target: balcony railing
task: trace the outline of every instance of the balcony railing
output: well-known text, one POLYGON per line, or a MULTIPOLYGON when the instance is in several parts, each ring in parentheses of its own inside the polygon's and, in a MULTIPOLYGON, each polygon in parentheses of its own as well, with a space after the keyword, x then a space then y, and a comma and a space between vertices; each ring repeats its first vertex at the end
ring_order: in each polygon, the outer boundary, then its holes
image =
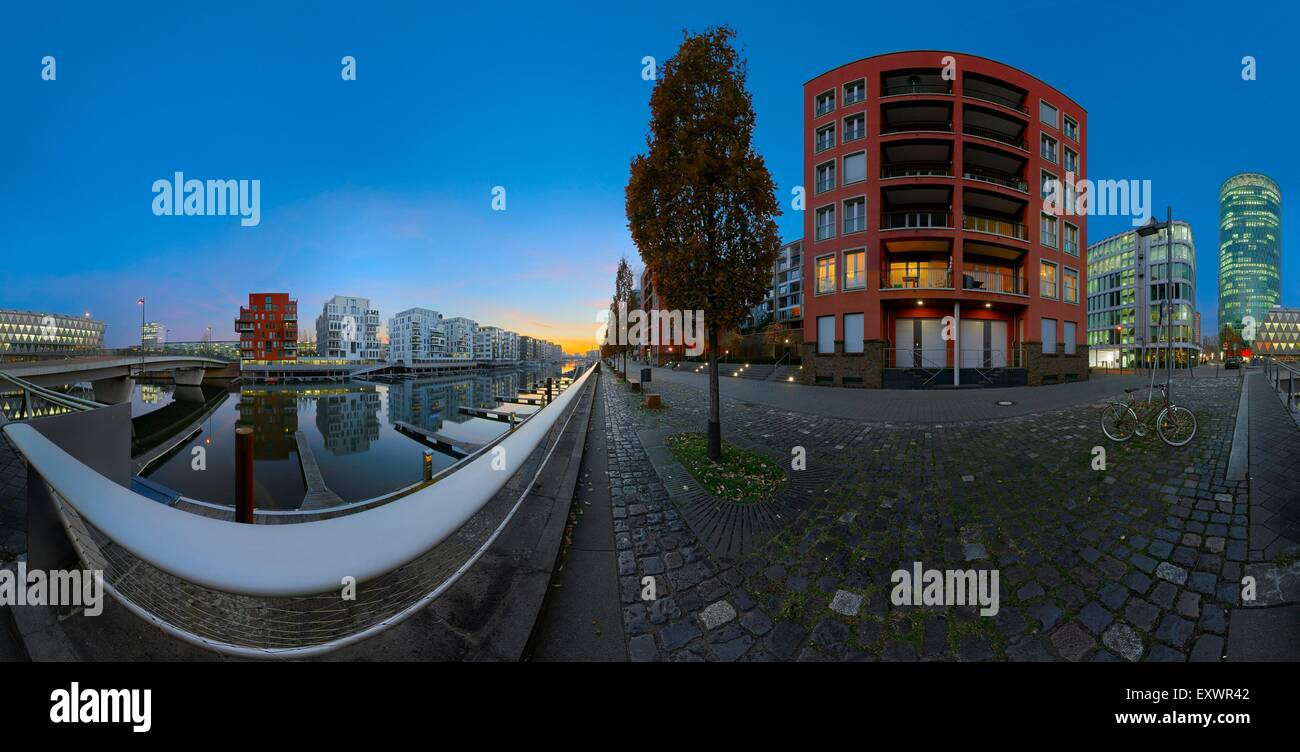
POLYGON ((952 83, 931 84, 927 83, 916 83, 914 84, 906 84, 892 85, 883 87, 881 96, 894 96, 924 94, 952 94, 952 83))
POLYGON ((967 91, 962 92, 964 97, 997 104, 1023 113, 1027 113, 1023 102, 995 93, 984 91, 967 91))
POLYGON ((914 211, 910 212, 886 212, 882 218, 882 229, 931 228, 951 228, 949 213, 941 211, 914 211))
POLYGON ((1022 150, 1027 150, 1024 138, 1020 136, 972 125, 965 125, 963 132, 965 134, 997 141, 1013 146, 1022 150))
POLYGON ((962 229, 987 233, 1019 240, 1027 240, 1027 228, 1023 224, 1016 222, 970 214, 964 214, 962 229))
POLYGON ((898 162, 885 165, 882 169, 882 178, 941 176, 951 176, 951 162, 935 162, 898 162))
POLYGON ((894 289, 952 289, 952 281, 951 272, 945 267, 919 266, 915 264, 909 265, 891 265, 882 276, 881 283, 881 290, 894 289))
POLYGON ((882 135, 911 132, 939 132, 952 133, 952 121, 913 121, 903 123, 885 124, 881 130, 882 135))
POLYGON ((1027 282, 1023 277, 1013 274, 1010 270, 1003 272, 975 270, 963 272, 963 289, 1023 295, 1028 295, 1027 282))
POLYGON ((1005 186, 1028 194, 1028 184, 1017 175, 971 166, 966 166, 964 170, 964 177, 968 179, 1005 186))

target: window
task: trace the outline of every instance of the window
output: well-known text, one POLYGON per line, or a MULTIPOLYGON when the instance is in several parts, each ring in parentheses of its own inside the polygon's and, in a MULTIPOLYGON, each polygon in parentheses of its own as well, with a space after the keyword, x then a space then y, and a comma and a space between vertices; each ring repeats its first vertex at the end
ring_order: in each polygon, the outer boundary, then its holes
POLYGON ((1056 351, 1056 320, 1049 318, 1041 318, 1042 352, 1046 354, 1054 354, 1056 351))
POLYGON ((1058 272, 1057 265, 1051 262, 1045 261, 1041 261, 1041 297, 1051 299, 1059 299, 1058 280, 1058 272))
POLYGON ((1064 134, 1069 138, 1077 142, 1079 140, 1078 127, 1078 122, 1068 116, 1064 116, 1064 134))
POLYGON ((1064 157, 1063 166, 1067 172, 1078 173, 1078 153, 1071 149, 1065 146, 1064 151, 1064 157))
POLYGON ((1057 141, 1053 138, 1043 133, 1040 137, 1040 153, 1041 157, 1053 163, 1058 163, 1057 148, 1057 141))
POLYGON ((834 189, 836 185, 835 178, 835 162, 831 161, 817 166, 816 171, 816 193, 820 193, 834 189))
POLYGON ((1063 223, 1064 228, 1063 249, 1066 253, 1075 256, 1079 256, 1079 228, 1071 223, 1063 223))
POLYGON ((1057 218, 1045 213, 1041 215, 1041 233, 1040 241, 1042 245, 1052 248, 1058 248, 1057 223, 1057 218))
POLYGON ((866 155, 864 151, 844 157, 844 175, 843 179, 845 184, 855 183, 866 179, 866 155))
POLYGON ((1058 109, 1044 100, 1040 100, 1040 121, 1053 127, 1058 128, 1058 109))
POLYGON ((1041 172, 1040 188, 1041 198, 1045 200, 1051 200, 1056 203, 1062 199, 1058 194, 1060 187, 1060 180, 1054 175, 1046 171, 1041 172))
POLYGON ((860 139, 865 136, 865 115, 859 114, 844 119, 844 131, 843 140, 847 142, 860 139))
POLYGON ((1075 354, 1077 350, 1075 341, 1076 337, 1076 330, 1077 326, 1075 322, 1065 321, 1063 325, 1064 354, 1075 354))
POLYGON ((856 250, 844 252, 844 283, 843 288, 847 290, 864 288, 866 283, 865 272, 865 250, 856 250))
POLYGON ((835 236, 835 209, 834 205, 830 205, 816 210, 816 241, 824 240, 835 236))
POLYGON ((846 106, 852 104, 865 100, 865 83, 862 79, 845 85, 843 101, 846 106))
POLYGON ((835 292, 836 277, 835 262, 834 254, 816 258, 816 290, 817 294, 825 294, 835 292))
POLYGON ((834 342, 835 320, 835 316, 819 316, 817 319, 817 352, 820 354, 834 353, 834 342))
POLYGON ((864 353, 864 314, 860 313, 844 314, 844 353, 864 353))
POLYGON ((821 116, 827 114, 835 109, 835 92, 832 90, 821 95, 816 98, 816 115, 821 116))
POLYGON ((835 125, 832 123, 817 129, 816 134, 815 151, 820 152, 835 146, 835 125))
POLYGON ((1068 303, 1078 303, 1079 271, 1066 267, 1063 272, 1064 294, 1064 300, 1068 303))
POLYGON ((848 199, 844 203, 844 221, 843 233, 847 234, 865 231, 865 198, 848 199))

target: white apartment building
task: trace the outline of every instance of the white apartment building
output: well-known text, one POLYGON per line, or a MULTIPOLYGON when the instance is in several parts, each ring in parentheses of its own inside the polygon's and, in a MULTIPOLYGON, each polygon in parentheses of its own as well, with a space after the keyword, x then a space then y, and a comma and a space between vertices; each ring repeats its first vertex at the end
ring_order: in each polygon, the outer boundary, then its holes
POLYGON ((442 329, 446 338, 445 352, 450 357, 462 359, 473 359, 478 358, 477 339, 480 328, 477 322, 463 317, 455 317, 442 320, 442 329))
POLYGON ((476 343, 476 358, 483 360, 502 361, 518 361, 518 337, 517 333, 494 326, 480 327, 476 343))
POLYGON ((438 311, 416 307, 398 313, 388 320, 389 348, 388 362, 399 362, 409 366, 417 362, 426 362, 441 358, 447 357, 447 338, 443 330, 443 317, 438 311))
POLYGON ((381 352, 378 331, 380 324, 380 315, 377 309, 372 308, 368 299, 348 296, 335 296, 325 302, 321 315, 316 320, 318 358, 345 360, 380 360, 381 352))

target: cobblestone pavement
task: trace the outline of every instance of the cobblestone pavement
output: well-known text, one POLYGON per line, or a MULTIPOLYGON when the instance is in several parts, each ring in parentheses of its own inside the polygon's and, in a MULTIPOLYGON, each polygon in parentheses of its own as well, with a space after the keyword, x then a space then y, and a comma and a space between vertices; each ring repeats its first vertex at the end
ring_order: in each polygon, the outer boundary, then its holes
POLYGON ((26 463, 12 448, 4 436, 0 433, 0 562, 13 560, 26 551, 26 463))
POLYGON ((793 446, 804 446, 812 463, 833 463, 838 478, 812 507, 772 539, 762 551, 735 562, 719 560, 702 547, 670 502, 635 434, 638 428, 666 427, 703 431, 708 397, 692 384, 656 382, 667 409, 648 412, 624 384, 602 379, 620 581, 629 654, 635 660, 992 660, 1149 661, 1220 660, 1247 550, 1246 483, 1227 483, 1225 475, 1241 383, 1236 375, 1178 382, 1175 397, 1198 415, 1197 439, 1184 448, 1167 447, 1152 432, 1123 444, 1110 443, 1099 430, 1099 402, 999 420, 912 424, 842 419, 799 413, 723 397, 723 435, 738 431, 787 467, 793 446), (927 569, 997 569, 1001 609, 996 616, 980 617, 976 606, 894 606, 889 599, 892 572, 918 561, 927 569), (655 576, 658 599, 640 600, 642 576, 655 576), (1106 470, 1093 470, 1094 447, 1105 449, 1106 470))

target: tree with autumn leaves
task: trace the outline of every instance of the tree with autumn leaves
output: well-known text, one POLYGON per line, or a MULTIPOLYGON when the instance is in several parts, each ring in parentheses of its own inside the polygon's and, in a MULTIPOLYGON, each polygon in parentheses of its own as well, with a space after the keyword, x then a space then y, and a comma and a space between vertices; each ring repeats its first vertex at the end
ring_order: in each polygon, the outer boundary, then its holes
POLYGON ((717 462, 722 457, 717 359, 719 331, 737 328, 755 304, 764 298, 771 283, 771 269, 781 246, 775 218, 780 212, 771 175, 751 143, 755 121, 751 94, 745 89, 747 66, 732 44, 736 33, 725 26, 694 34, 686 33, 678 52, 665 63, 663 75, 651 94, 648 152, 634 158, 626 191, 626 211, 632 237, 646 265, 654 272, 657 292, 669 309, 704 311, 709 369, 708 455, 717 462))

